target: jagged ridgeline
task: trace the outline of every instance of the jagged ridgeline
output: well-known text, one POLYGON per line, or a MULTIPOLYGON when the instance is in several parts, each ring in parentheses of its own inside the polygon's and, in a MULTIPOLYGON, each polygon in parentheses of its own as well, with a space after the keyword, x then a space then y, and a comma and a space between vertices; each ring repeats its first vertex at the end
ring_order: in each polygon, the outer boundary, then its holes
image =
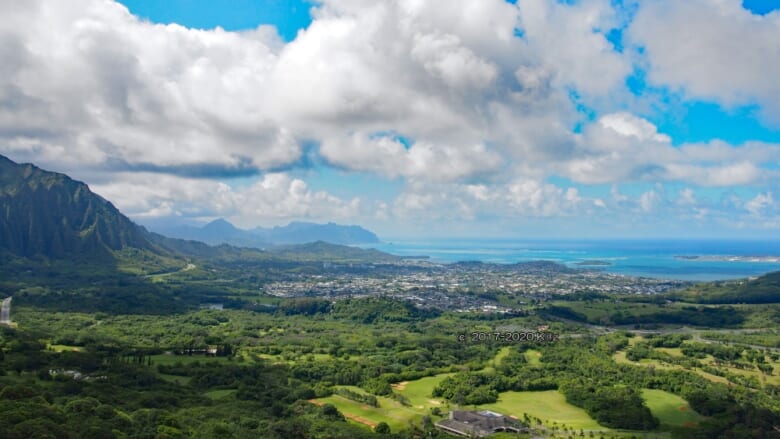
POLYGON ((91 192, 88 186, 65 175, 42 170, 31 164, 17 164, 0 155, 0 248, 13 254, 25 257, 37 257, 60 258, 76 255, 98 259, 108 256, 111 252, 128 247, 158 252, 162 251, 149 241, 144 230, 120 213, 110 202, 91 192))
POLYGON ((0 295, 14 295, 14 303, 62 310, 103 311, 122 313, 150 312, 163 313, 181 311, 186 305, 169 290, 156 285, 141 276, 149 272, 177 269, 186 262, 184 258, 152 241, 153 236, 119 212, 111 203, 92 192, 87 185, 62 174, 45 171, 31 164, 18 164, 0 155, 0 295))
POLYGON ((391 263, 400 258, 376 251, 320 242, 277 247, 269 251, 225 245, 210 246, 202 242, 171 238, 151 232, 131 221, 109 202, 91 191, 88 186, 63 174, 46 171, 31 164, 18 164, 0 155, 0 295, 14 295, 16 304, 27 304, 59 310, 158 313, 174 312, 215 302, 242 307, 241 294, 248 291, 254 295, 271 274, 294 270, 316 271, 322 269, 325 261, 344 264, 391 263), (213 281, 217 275, 239 280, 229 285, 213 281))
MULTIPOLYGON (((310 230, 335 230, 358 240, 377 240, 375 235, 357 226, 315 225, 304 223, 294 223, 279 229, 290 235, 301 227, 298 240, 304 240, 306 244, 279 246, 269 252, 223 245, 225 240, 213 242, 215 248, 192 238, 177 239, 150 232, 130 220, 109 202, 91 191, 87 185, 62 174, 43 170, 31 164, 18 164, 0 154, 0 252, 20 257, 56 259, 71 258, 91 259, 99 262, 122 256, 122 251, 134 258, 141 251, 148 261, 150 255, 176 259, 171 263, 180 264, 191 258, 224 259, 300 260, 303 253, 311 259, 356 262, 371 262, 395 260, 399 258, 380 252, 315 241, 323 239, 317 235, 308 242, 310 230)), ((239 241, 231 244, 250 248, 250 243, 239 241)), ((236 230, 223 219, 214 222, 236 230)))
POLYGON ((133 222, 108 201, 91 191, 87 185, 63 174, 47 171, 30 164, 18 164, 0 154, 0 257, 35 259, 38 266, 42 263, 63 263, 74 262, 89 263, 93 268, 124 263, 134 274, 144 274, 184 267, 190 258, 248 257, 247 253, 229 246, 211 247, 201 242, 174 239, 150 232, 133 222))

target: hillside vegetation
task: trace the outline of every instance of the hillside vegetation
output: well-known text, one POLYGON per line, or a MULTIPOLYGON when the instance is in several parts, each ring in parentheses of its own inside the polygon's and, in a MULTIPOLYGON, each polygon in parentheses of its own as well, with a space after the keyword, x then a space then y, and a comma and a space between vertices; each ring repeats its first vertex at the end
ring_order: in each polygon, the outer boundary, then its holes
POLYGON ((753 304, 780 303, 780 272, 773 272, 751 280, 743 281, 733 281, 705 283, 694 286, 679 293, 672 295, 675 299, 698 303, 713 304, 727 304, 746 303, 753 304))

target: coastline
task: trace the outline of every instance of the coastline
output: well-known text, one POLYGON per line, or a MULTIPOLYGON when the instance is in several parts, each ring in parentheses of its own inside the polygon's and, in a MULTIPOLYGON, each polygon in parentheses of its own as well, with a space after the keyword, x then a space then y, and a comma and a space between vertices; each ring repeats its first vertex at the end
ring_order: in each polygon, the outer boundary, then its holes
POLYGON ((764 263, 780 263, 780 256, 745 255, 675 255, 675 259, 679 259, 689 261, 708 261, 731 262, 741 262, 764 263))
POLYGON ((573 268, 584 269, 595 269, 614 274, 675 280, 696 281, 712 281, 741 279, 753 277, 780 270, 780 255, 774 256, 780 249, 780 242, 757 241, 711 240, 572 240, 484 239, 414 240, 395 239, 369 247, 403 257, 429 256, 425 260, 434 263, 454 263, 462 261, 475 261, 504 264, 542 260, 558 262, 573 268), (589 265, 588 261, 601 261, 600 265, 589 265))

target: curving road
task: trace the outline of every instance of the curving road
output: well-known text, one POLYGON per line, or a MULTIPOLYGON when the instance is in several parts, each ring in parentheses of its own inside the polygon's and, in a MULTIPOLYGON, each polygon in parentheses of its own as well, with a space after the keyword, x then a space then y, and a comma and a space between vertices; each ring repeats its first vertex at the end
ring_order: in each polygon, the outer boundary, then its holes
POLYGON ((12 297, 8 297, 2 301, 2 305, 0 309, 0 324, 11 325, 10 316, 10 310, 12 297))
POLYGON ((142 277, 147 278, 161 278, 169 276, 178 273, 186 272, 195 269, 196 265, 189 262, 185 267, 181 269, 163 273, 149 274, 142 277))

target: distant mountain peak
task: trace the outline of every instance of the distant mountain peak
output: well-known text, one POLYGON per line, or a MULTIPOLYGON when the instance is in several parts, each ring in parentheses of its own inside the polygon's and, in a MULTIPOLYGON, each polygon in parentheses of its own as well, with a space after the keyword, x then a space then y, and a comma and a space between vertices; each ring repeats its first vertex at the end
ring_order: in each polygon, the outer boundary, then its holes
POLYGON ((206 226, 213 225, 223 224, 232 226, 234 225, 227 220, 221 217, 216 219, 215 219, 210 222, 206 224, 206 226))
POLYGON ((332 222, 321 224, 311 222, 293 221, 284 226, 276 226, 270 229, 259 227, 251 231, 255 234, 261 236, 267 241, 276 244, 301 244, 321 241, 336 244, 344 244, 348 245, 378 243, 379 239, 374 233, 360 226, 352 225, 342 225, 332 222))
POLYGON ((235 226, 223 218, 218 218, 201 227, 182 226, 176 227, 152 227, 158 232, 168 236, 183 239, 198 240, 213 245, 225 243, 236 246, 245 247, 265 248, 275 245, 286 245, 312 243, 318 241, 334 244, 349 245, 379 243, 379 238, 373 233, 360 226, 352 225, 341 225, 331 222, 321 224, 302 221, 292 221, 284 226, 276 226, 269 228, 257 227, 250 230, 245 230, 235 226))
POLYGON ((227 220, 223 218, 219 218, 210 222, 203 226, 203 229, 218 230, 224 230, 233 231, 240 230, 227 220))
MULTIPOLYGON (((0 248, 22 256, 64 257, 73 253, 95 255, 130 247, 159 251, 159 245, 148 236, 147 231, 130 220, 108 201, 91 191, 88 186, 63 174, 43 170, 31 164, 18 164, 0 154, 0 248)), ((380 243, 376 234, 358 225, 341 225, 331 222, 321 224, 296 220, 285 226, 247 230, 238 228, 224 218, 218 218, 200 228, 184 226, 153 230, 175 238, 201 241, 211 245, 228 244, 240 247, 266 248, 272 245, 306 244, 319 241, 344 245, 380 243)))

